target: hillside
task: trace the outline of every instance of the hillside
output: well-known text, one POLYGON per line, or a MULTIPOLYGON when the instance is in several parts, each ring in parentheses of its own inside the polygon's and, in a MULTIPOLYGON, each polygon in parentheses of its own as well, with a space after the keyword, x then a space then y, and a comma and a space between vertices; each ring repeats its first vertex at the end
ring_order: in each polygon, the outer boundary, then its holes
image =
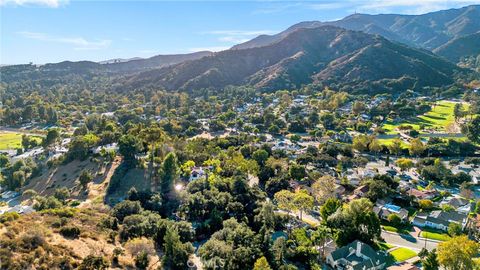
POLYGON ((463 58, 472 56, 473 57, 477 57, 480 53, 480 32, 477 33, 461 37, 450 41, 444 45, 434 50, 435 53, 444 57, 453 62, 460 62, 463 58))
POLYGON ((223 51, 198 60, 186 62, 166 68, 139 73, 122 81, 122 85, 128 88, 138 88, 147 86, 160 85, 169 90, 192 90, 202 88, 221 88, 228 85, 247 85, 267 90, 298 87, 304 84, 327 82, 341 86, 356 83, 363 84, 363 88, 357 90, 362 92, 372 86, 368 91, 386 91, 385 85, 402 79, 402 87, 439 86, 453 83, 452 77, 455 71, 461 71, 461 69, 427 51, 415 49, 399 44, 393 43, 382 37, 330 26, 323 26, 315 28, 300 28, 292 32, 279 41, 270 45, 256 48, 223 51), (375 87, 378 83, 382 86, 375 87))
POLYGON ((112 63, 100 63, 89 61, 81 61, 75 62, 69 61, 65 61, 58 63, 51 63, 39 66, 30 64, 20 65, 13 65, 0 67, 1 81, 7 83, 17 83, 23 81, 38 81, 45 85, 49 85, 60 82, 66 83, 74 81, 85 80, 90 81, 99 75, 104 76, 112 76, 143 71, 150 69, 165 67, 187 61, 195 60, 213 54, 207 51, 202 51, 188 54, 159 55, 144 59, 133 59, 128 61, 112 63))
POLYGON ((387 14, 372 15, 364 14, 354 14, 337 21, 326 22, 312 21, 299 23, 278 34, 270 36, 263 35, 241 44, 234 46, 233 49, 241 49, 265 46, 271 44, 280 40, 293 31, 300 28, 312 28, 324 25, 332 25, 352 30, 361 31, 372 34, 378 34, 390 40, 401 42, 413 46, 432 50, 443 45, 453 39, 466 35, 472 34, 480 30, 480 5, 472 5, 465 8, 444 10, 420 15, 409 15, 387 14))
POLYGON ((203 57, 212 55, 212 52, 206 51, 201 51, 188 54, 159 55, 144 59, 134 59, 127 61, 122 62, 112 63, 105 64, 106 68, 112 71, 121 71, 128 72, 147 69, 164 67, 180 63, 186 61, 194 60, 199 59, 203 57))

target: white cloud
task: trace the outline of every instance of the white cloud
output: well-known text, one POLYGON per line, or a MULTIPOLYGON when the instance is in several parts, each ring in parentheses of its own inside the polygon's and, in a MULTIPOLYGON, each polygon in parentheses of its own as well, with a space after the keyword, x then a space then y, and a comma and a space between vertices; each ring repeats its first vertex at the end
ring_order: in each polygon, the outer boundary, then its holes
POLYGON ((101 40, 89 41, 82 37, 66 37, 54 36, 44 33, 32 32, 26 31, 22 31, 17 33, 25 38, 42 41, 59 43, 73 45, 75 50, 93 50, 104 49, 110 46, 112 40, 107 40, 105 39, 101 40))
POLYGON ((231 47, 225 46, 213 46, 211 47, 201 47, 191 48, 187 50, 190 52, 208 51, 217 52, 229 49, 231 47))
POLYGON ((0 6, 12 5, 13 6, 44 6, 54 8, 60 7, 59 6, 67 4, 70 0, 0 0, 0 6))
POLYGON ((259 35, 269 34, 273 34, 277 31, 267 30, 215 30, 211 31, 207 31, 200 33, 203 34, 218 36, 217 40, 224 43, 233 44, 231 45, 245 42, 259 35))

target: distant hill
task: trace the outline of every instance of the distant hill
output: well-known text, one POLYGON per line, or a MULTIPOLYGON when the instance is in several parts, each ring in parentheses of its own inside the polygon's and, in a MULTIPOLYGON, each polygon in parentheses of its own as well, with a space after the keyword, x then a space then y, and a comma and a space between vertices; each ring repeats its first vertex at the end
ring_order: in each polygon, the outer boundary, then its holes
POLYGON ((425 86, 440 86, 453 83, 454 72, 465 72, 464 70, 426 50, 416 49, 388 40, 380 36, 367 34, 359 31, 352 31, 332 26, 322 26, 314 28, 299 28, 292 31, 281 39, 269 45, 245 49, 235 49, 219 52, 207 57, 164 68, 147 71, 126 78, 121 82, 122 87, 135 88, 153 86, 162 86, 167 89, 192 91, 201 88, 220 88, 230 85, 247 85, 262 89, 270 90, 299 87, 304 84, 334 84, 340 87, 355 84, 354 91, 385 91, 390 86, 393 90, 396 85, 404 89, 425 86))
POLYGON ((4 66, 0 67, 1 77, 1 81, 6 83, 13 82, 17 82, 25 80, 30 81, 48 81, 48 84, 61 81, 77 79, 89 80, 99 75, 109 76, 116 75, 129 74, 156 68, 160 68, 178 64, 185 61, 189 61, 199 59, 205 56, 212 55, 212 52, 204 51, 186 54, 164 55, 159 55, 144 59, 135 58, 128 60, 124 60, 120 61, 110 60, 103 63, 99 63, 90 61, 79 61, 75 62, 69 61, 65 61, 57 63, 51 63, 43 65, 33 65, 29 64, 4 66))
POLYGON ((401 42, 413 46, 430 50, 440 47, 453 39, 480 31, 480 5, 472 5, 465 8, 444 10, 420 15, 409 15, 387 14, 372 15, 364 14, 354 14, 337 21, 327 22, 312 21, 299 23, 276 35, 262 35, 244 43, 232 47, 232 49, 241 49, 265 46, 271 44, 280 40, 293 31, 300 28, 312 28, 324 25, 331 25, 345 28, 351 30, 361 31, 372 34, 378 34, 390 40, 401 42))
POLYGON ((435 53, 444 57, 448 59, 453 62, 457 62, 461 61, 464 57, 476 57, 480 55, 480 32, 465 36, 460 37, 452 40, 438 48, 434 50, 435 53))
POLYGON ((104 64, 108 69, 114 71, 135 71, 156 68, 164 67, 180 63, 186 61, 194 60, 199 59, 203 57, 212 55, 213 53, 209 51, 202 51, 186 54, 160 55, 159 55, 144 59, 134 59, 127 61, 104 64))

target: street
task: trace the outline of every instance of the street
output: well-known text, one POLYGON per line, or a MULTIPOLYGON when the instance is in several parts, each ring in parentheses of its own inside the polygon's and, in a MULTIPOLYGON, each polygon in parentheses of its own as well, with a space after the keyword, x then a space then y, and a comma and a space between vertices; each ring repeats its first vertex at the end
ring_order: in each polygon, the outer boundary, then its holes
MULTIPOLYGON (((425 247, 425 239, 418 238, 411 235, 402 235, 386 231, 382 231, 381 236, 385 241, 386 243, 401 247, 406 247, 418 252, 425 247)), ((431 250, 437 247, 439 242, 434 240, 427 239, 426 244, 426 249, 431 250)))

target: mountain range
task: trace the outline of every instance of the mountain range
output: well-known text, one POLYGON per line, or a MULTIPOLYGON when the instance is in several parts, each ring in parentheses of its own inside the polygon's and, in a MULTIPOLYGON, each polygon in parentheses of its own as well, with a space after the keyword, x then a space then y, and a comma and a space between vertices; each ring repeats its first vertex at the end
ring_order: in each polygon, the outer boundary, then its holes
POLYGON ((340 20, 328 22, 310 21, 298 23, 275 35, 262 35, 244 43, 233 46, 232 49, 241 49, 265 46, 278 41, 297 29, 302 28, 313 28, 326 25, 331 25, 341 27, 350 30, 360 31, 371 34, 378 34, 390 40, 400 42, 412 46, 426 49, 433 50, 445 44, 453 39, 463 36, 476 33, 480 30, 480 5, 473 5, 462 8, 445 10, 418 15, 378 14, 380 15, 355 14, 348 16, 340 20))
POLYGON ((353 31, 333 26, 322 26, 314 28, 299 28, 291 32, 279 41, 266 46, 222 51, 207 57, 156 70, 144 72, 126 78, 123 83, 124 87, 138 88, 148 86, 161 86, 170 90, 192 90, 200 88, 220 88, 230 85, 246 85, 269 90, 299 87, 303 84, 320 83, 343 85, 355 83, 358 88, 372 87, 380 82, 401 85, 405 87, 438 86, 453 83, 453 73, 463 71, 452 63, 425 50, 412 48, 397 42, 392 42, 378 35, 373 35, 358 31, 353 31))
POLYGON ((26 81, 34 81, 43 85, 68 82, 73 79, 91 81, 106 75, 118 89, 159 88, 171 90, 194 91, 201 88, 219 89, 229 85, 243 85, 265 90, 290 89, 307 85, 330 86, 352 92, 381 92, 420 88, 424 86, 446 86, 454 83, 456 76, 475 72, 455 65, 466 57, 479 56, 480 6, 474 5, 462 8, 446 10, 419 15, 407 15, 385 14, 378 15, 354 14, 337 21, 329 22, 312 21, 299 23, 275 35, 262 35, 224 51, 214 53, 206 51, 188 54, 172 55, 160 55, 145 59, 112 60, 99 63, 86 61, 74 62, 64 62, 39 66, 23 65, 0 67, 1 76, 0 81, 8 84, 26 81))

